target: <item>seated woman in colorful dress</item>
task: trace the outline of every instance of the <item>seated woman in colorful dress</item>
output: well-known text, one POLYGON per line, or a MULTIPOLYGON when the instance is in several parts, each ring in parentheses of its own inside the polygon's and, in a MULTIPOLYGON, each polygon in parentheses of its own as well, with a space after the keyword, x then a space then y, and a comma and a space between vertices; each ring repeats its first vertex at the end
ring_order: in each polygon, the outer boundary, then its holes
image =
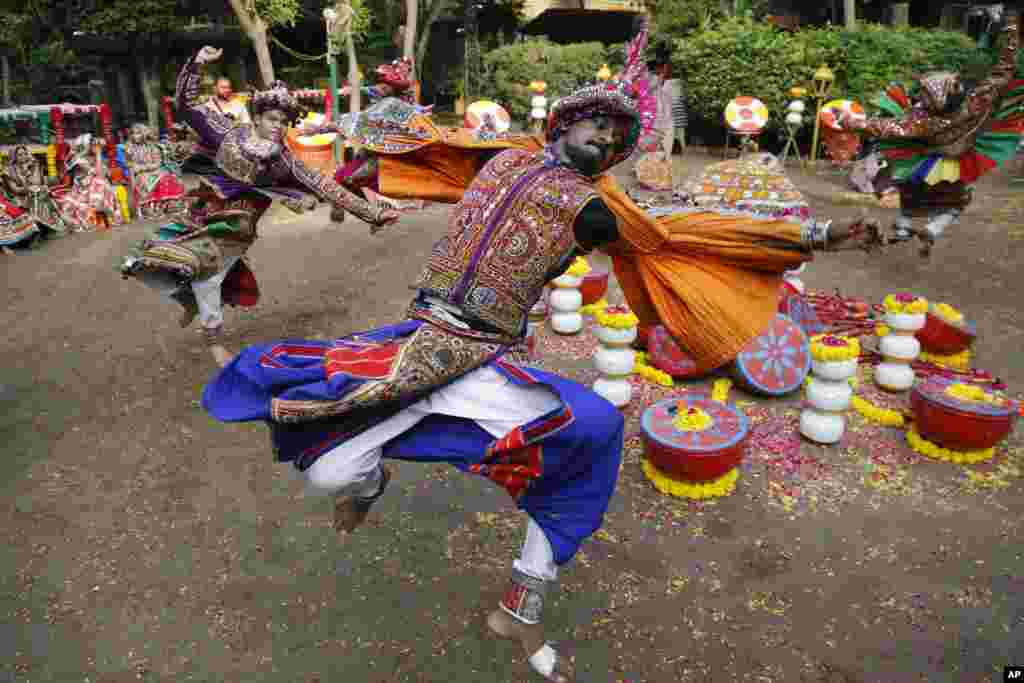
POLYGON ((320 199, 351 212, 376 230, 399 219, 396 213, 358 198, 294 157, 284 142, 284 130, 305 113, 283 82, 271 83, 271 88, 252 97, 253 124, 242 124, 200 104, 198 96, 203 66, 219 58, 223 51, 207 46, 191 59, 179 74, 176 95, 178 113, 199 135, 199 145, 181 141, 203 160, 195 166, 203 170, 199 187, 189 193, 189 214, 179 222, 162 226, 122 262, 122 276, 136 278, 184 307, 180 325, 187 328, 198 315, 206 342, 216 362, 226 364, 232 356, 220 342, 224 319, 223 304, 252 306, 260 297, 256 279, 242 258, 256 239, 258 223, 275 198, 297 213, 315 209, 320 199))
POLYGON ((12 203, 24 210, 33 214, 41 229, 50 234, 64 234, 69 230, 52 195, 52 184, 46 176, 42 163, 32 155, 27 146, 18 144, 12 151, 7 165, 3 171, 2 180, 5 193, 12 203))
POLYGON ((177 166, 171 159, 172 155, 158 140, 155 131, 145 124, 138 123, 131 127, 129 141, 123 147, 125 160, 130 176, 132 188, 132 203, 138 218, 151 219, 183 212, 186 208, 185 196, 186 190, 181 180, 177 166))
POLYGON ((124 224, 124 219, 114 186, 111 182, 101 151, 93 148, 92 135, 84 134, 71 142, 71 156, 67 166, 64 185, 55 189, 53 195, 65 221, 72 229, 82 231, 103 230, 124 224))
POLYGON ((39 236, 41 232, 36 219, 32 213, 8 201, 0 195, 0 249, 6 254, 13 254, 12 247, 23 247, 30 246, 39 236))

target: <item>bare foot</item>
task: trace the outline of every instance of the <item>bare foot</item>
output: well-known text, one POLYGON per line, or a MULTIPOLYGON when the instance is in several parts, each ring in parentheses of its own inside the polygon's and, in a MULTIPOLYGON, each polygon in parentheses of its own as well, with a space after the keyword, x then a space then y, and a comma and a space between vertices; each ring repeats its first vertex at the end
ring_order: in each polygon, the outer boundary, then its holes
POLYGON ((380 488, 373 498, 367 499, 362 499, 355 497, 346 497, 341 499, 336 503, 334 513, 334 528, 339 533, 351 533, 364 523, 372 505, 383 492, 392 476, 389 467, 383 467, 380 488))
POLYGON ((16 255, 16 253, 11 249, 7 247, 3 247, 3 254, 11 256, 16 255))
POLYGON ((385 227, 389 226, 397 222, 400 218, 400 214, 396 211, 388 209, 382 213, 377 224, 371 226, 371 234, 375 234, 385 227))
POLYGON ((336 223, 343 223, 345 219, 346 215, 345 210, 339 207, 332 207, 330 214, 331 220, 336 223))
POLYGON ((214 344, 209 347, 212 354, 215 360, 220 367, 226 367, 231 362, 234 357, 225 347, 219 344, 214 344))
POLYGON ((179 324, 182 329, 186 328, 192 323, 199 312, 198 305, 193 301, 191 302, 187 302, 182 304, 184 308, 179 319, 179 324))
POLYGON ((575 680, 575 672, 572 660, 557 655, 544 640, 544 630, 541 624, 532 625, 523 623, 499 608, 490 613, 487 619, 489 629, 501 638, 519 641, 532 669, 551 683, 570 683, 575 680), (554 656, 553 667, 550 661, 554 656))

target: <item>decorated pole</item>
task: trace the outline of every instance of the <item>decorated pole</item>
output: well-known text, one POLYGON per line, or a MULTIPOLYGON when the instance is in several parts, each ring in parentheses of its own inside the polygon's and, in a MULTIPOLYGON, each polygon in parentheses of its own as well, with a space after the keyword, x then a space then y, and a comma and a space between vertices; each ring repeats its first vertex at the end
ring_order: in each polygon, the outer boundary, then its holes
POLYGON ((875 369, 875 381, 882 388, 890 391, 899 392, 910 390, 914 383, 915 374, 912 364, 920 355, 921 345, 914 335, 925 326, 929 307, 928 300, 909 294, 897 294, 886 297, 883 303, 885 314, 884 321, 891 332, 880 339, 879 345, 882 361, 875 369))
POLYGON ((563 274, 551 282, 554 289, 550 292, 549 301, 551 312, 550 321, 552 329, 557 333, 564 335, 576 335, 582 330, 582 317, 580 310, 582 303, 582 295, 579 289, 586 274, 590 269, 589 265, 583 257, 577 257, 571 267, 563 274))
POLYGON ((825 334, 814 337, 811 341, 812 375, 807 381, 806 390, 807 405, 801 410, 800 431, 803 436, 818 444, 837 444, 845 433, 846 421, 844 413, 850 406, 853 391, 848 381, 857 374, 860 347, 858 339, 825 334))
POLYGON ((594 332, 600 344, 593 357, 595 367, 602 375, 593 385, 593 390, 618 408, 626 406, 632 398, 632 386, 629 379, 633 372, 636 361, 635 351, 631 347, 632 342, 636 340, 639 321, 636 315, 626 307, 610 307, 595 312, 596 325, 594 332))

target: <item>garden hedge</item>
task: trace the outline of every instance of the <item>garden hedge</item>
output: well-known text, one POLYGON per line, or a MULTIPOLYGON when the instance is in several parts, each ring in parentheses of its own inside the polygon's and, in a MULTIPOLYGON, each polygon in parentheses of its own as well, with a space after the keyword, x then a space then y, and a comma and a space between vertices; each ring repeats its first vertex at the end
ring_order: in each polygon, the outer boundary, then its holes
MULTIPOLYGON (((934 69, 962 70, 969 75, 982 74, 991 63, 994 51, 977 49, 974 41, 963 33, 925 29, 862 25, 856 32, 834 27, 788 33, 746 18, 729 18, 705 26, 704 30, 674 41, 673 62, 677 73, 686 83, 691 113, 709 121, 720 121, 726 104, 736 96, 747 95, 763 100, 772 114, 771 128, 780 128, 792 86, 809 84, 813 73, 822 62, 828 63, 837 74, 835 96, 858 100, 867 106, 889 82, 909 79, 914 73, 934 69)), ((489 90, 519 121, 527 119, 530 95, 523 87, 532 80, 546 80, 550 102, 583 83, 591 82, 603 62, 615 69, 622 61, 622 45, 606 46, 596 43, 557 45, 541 40, 531 40, 497 49, 484 56, 490 82, 489 90)))

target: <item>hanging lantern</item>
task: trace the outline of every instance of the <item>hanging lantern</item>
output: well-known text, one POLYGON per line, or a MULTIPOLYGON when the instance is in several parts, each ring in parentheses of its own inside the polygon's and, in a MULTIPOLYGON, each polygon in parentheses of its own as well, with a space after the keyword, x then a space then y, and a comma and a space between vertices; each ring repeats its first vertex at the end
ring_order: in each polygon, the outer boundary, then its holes
POLYGON ((836 78, 834 73, 828 66, 823 64, 814 74, 813 81, 814 93, 815 97, 824 99, 828 97, 836 78))

